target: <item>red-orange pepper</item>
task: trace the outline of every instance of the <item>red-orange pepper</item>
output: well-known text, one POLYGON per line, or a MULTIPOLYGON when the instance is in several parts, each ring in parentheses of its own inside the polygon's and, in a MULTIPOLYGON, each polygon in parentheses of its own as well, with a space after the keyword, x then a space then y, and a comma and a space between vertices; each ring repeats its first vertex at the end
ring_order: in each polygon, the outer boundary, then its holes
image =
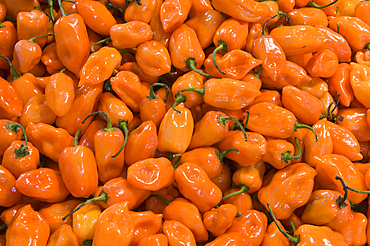
MULTIPOLYGON (((13 57, 13 52, 15 43, 16 45, 17 39, 17 33, 15 28, 11 21, 6 21, 1 23, 0 24, 0 38, 1 42, 0 49, 0 55, 2 55, 6 57, 11 60, 13 57)), ((9 70, 9 66, 6 60, 2 59, 0 59, 0 68, 5 70, 9 70)))
POLYGON ((266 166, 264 162, 262 161, 258 161, 258 162, 252 165, 244 167, 245 166, 240 166, 237 171, 236 170, 232 176, 232 177, 234 184, 238 186, 244 185, 248 187, 248 188, 247 192, 251 194, 257 191, 261 188, 264 174, 266 170, 266 166))
POLYGON ((28 100, 25 104, 22 113, 21 117, 19 119, 20 124, 24 126, 25 127, 31 122, 36 124, 38 123, 53 124, 55 121, 57 116, 54 113, 50 108, 47 103, 46 99, 45 94, 38 94, 40 95, 36 95, 28 100))
POLYGON ((163 28, 160 17, 161 10, 161 6, 164 1, 165 0, 156 0, 156 8, 151 20, 150 20, 149 24, 151 28, 153 33, 152 40, 154 40, 161 43, 162 44, 167 48, 168 48, 170 36, 171 36, 171 33, 165 32, 163 29, 163 28))
POLYGON ((22 136, 23 136, 23 132, 17 129, 18 128, 16 124, 16 122, 3 119, 1 119, 0 122, 0 135, 2 140, 0 143, 0 159, 2 159, 5 151, 10 145, 13 141, 20 140, 21 140, 22 136))
POLYGON ((59 72, 62 68, 63 70, 64 66, 59 59, 57 55, 56 47, 56 43, 54 42, 50 44, 49 44, 44 48, 42 52, 41 61, 45 66, 48 73, 53 74, 59 72))
POLYGON ((0 101, 0 108, 4 111, 11 117, 20 117, 23 110, 23 103, 18 93, 12 84, 7 81, 1 77, 0 78, 0 85, 1 91, 0 96, 1 94, 0 101))
MULTIPOLYGON (((279 229, 276 225, 275 223, 272 223, 267 227, 266 232, 263 241, 261 245, 262 246, 276 245, 287 246, 291 245, 290 241, 281 233, 279 229)), ((283 227, 279 221, 278 220, 278 224, 279 224, 282 229, 283 227)))
POLYGON ((367 216, 362 213, 351 211, 349 223, 345 227, 338 231, 344 236, 346 242, 350 245, 365 245, 366 243, 367 236, 366 236, 368 221, 367 216))
POLYGON ((180 222, 175 220, 166 220, 163 224, 163 231, 164 233, 167 237, 169 245, 179 245, 196 246, 196 242, 193 234, 190 229, 180 222))

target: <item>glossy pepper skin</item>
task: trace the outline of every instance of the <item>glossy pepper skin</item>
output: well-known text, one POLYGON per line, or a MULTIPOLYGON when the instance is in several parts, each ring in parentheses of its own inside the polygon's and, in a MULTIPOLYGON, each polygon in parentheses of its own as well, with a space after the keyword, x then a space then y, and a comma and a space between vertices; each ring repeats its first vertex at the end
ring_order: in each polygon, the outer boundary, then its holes
POLYGON ((48 246, 78 246, 78 241, 76 236, 73 231, 71 226, 69 225, 63 225, 57 230, 53 233, 51 235, 48 242, 48 246))
POLYGON ((6 207, 10 207, 20 202, 21 194, 16 188, 15 185, 16 180, 14 176, 13 176, 11 172, 1 165, 0 168, 1 186, 0 193, 1 199, 1 203, 0 205, 6 207))
POLYGON ((168 245, 168 241, 167 237, 163 234, 155 234, 146 237, 140 240, 137 246, 155 246, 168 245))
POLYGON ((0 80, 0 85, 1 91, 0 96, 1 94, 0 104, 0 108, 4 110, 11 117, 20 117, 23 110, 23 103, 19 95, 13 85, 1 77, 0 80))
POLYGON ((50 125, 42 123, 35 124, 30 122, 26 129, 26 133, 28 137, 30 142, 40 151, 40 153, 48 157, 54 161, 58 163, 59 155, 61 154, 65 147, 72 146, 73 144, 73 136, 69 135, 67 131, 61 128, 56 128, 50 125))
MULTIPOLYGON (((359 190, 367 190, 364 180, 364 176, 355 166, 349 159, 341 155, 333 154, 330 154, 320 157, 315 157, 316 166, 317 174, 317 181, 323 189, 329 189, 336 190, 343 194, 344 193, 342 185, 335 177, 338 176, 342 178, 347 186, 359 190)), ((352 191, 348 191, 348 200, 354 203, 361 203, 367 196, 367 194, 362 194, 356 193, 352 191)))
POLYGON ((202 168, 197 165, 190 162, 187 162, 176 168, 175 173, 175 180, 182 195, 194 203, 202 213, 209 210, 220 202, 222 197, 222 193, 220 189, 210 180, 208 176, 202 168))
POLYGON ((297 228, 295 235, 300 235, 300 241, 298 245, 298 246, 309 245, 322 245, 329 244, 333 245, 344 246, 348 245, 345 241, 344 237, 338 232, 333 231, 329 227, 325 226, 319 226, 304 224, 297 228))
POLYGON ((117 24, 111 27, 109 34, 112 40, 112 43, 114 47, 120 50, 128 48, 134 48, 143 42, 151 40, 153 33, 150 26, 144 22, 138 21, 132 21, 122 24, 117 24))
POLYGON ((315 53, 311 59, 310 59, 305 67, 307 73, 314 77, 321 77, 326 78, 330 77, 334 75, 338 67, 338 63, 339 63, 337 55, 332 51, 328 49, 324 49, 315 53))
MULTIPOLYGON (((82 68, 80 72, 80 80, 78 84, 79 87, 86 85, 90 86, 95 85, 102 83, 112 75, 114 69, 118 68, 121 62, 122 58, 121 54, 115 48, 109 47, 104 47, 91 54, 82 68)), ((96 2, 95 0, 90 2, 96 2)))
POLYGON ((143 0, 142 2, 141 0, 141 5, 134 1, 129 3, 126 8, 124 18, 127 22, 135 20, 140 21, 147 23, 149 23, 153 16, 157 7, 157 1, 155 0, 143 0))
POLYGON ((18 178, 15 184, 16 188, 23 194, 25 194, 30 197, 36 198, 39 200, 50 203, 63 202, 70 193, 64 184, 61 176, 60 171, 55 170, 47 168, 40 168, 26 172, 25 172, 18 178))
POLYGON ((363 108, 346 108, 339 110, 339 111, 337 115, 337 124, 347 128, 349 130, 354 134, 358 141, 369 141, 370 139, 370 127, 366 120, 367 116, 367 109, 363 108))
POLYGON ((63 73, 53 73, 50 77, 48 82, 45 88, 45 95, 47 104, 52 111, 59 117, 66 115, 71 108, 75 97, 74 84, 73 80, 67 75, 63 73))
POLYGON ((351 86, 353 90, 355 98, 363 105, 367 108, 369 108, 370 106, 370 101, 367 96, 367 92, 370 88, 366 82, 370 79, 370 68, 367 66, 354 63, 351 63, 350 65, 352 69, 350 74, 350 78, 351 86))
POLYGON ((203 218, 204 216, 203 222, 206 229, 210 231, 213 235, 217 237, 220 236, 225 233, 225 232, 232 224, 238 211, 237 210, 236 206, 231 204, 225 204, 223 205, 222 205, 218 208, 214 208, 204 214, 203 218))
POLYGON ((366 229, 368 222, 367 216, 362 213, 351 211, 349 223, 345 227, 338 231, 344 236, 346 242, 350 245, 365 245, 366 243, 367 236, 366 235, 366 229))
POLYGON ((185 108, 183 103, 181 103, 174 109, 178 110, 176 111, 172 108, 169 109, 163 119, 159 128, 158 137, 158 150, 162 152, 184 153, 188 147, 190 143, 193 130, 194 126, 194 122, 191 113, 189 109, 185 108), (176 141, 173 140, 176 139, 176 141))
MULTIPOLYGON (((0 54, 3 55, 9 59, 12 60, 13 56, 14 45, 16 44, 17 40, 17 32, 13 24, 9 21, 6 21, 1 23, 0 28, 0 37, 1 42, 0 49, 0 54)), ((10 69, 9 68, 7 61, 1 58, 0 61, 0 68, 6 70, 10 69)))
POLYGON ((20 40, 15 44, 14 48, 13 59, 13 63, 16 69, 17 70, 22 73, 26 73, 32 70, 40 61, 42 53, 41 47, 36 43, 28 40, 20 40))
POLYGON ((60 155, 58 161, 59 166, 62 178, 67 188, 71 194, 75 197, 81 197, 88 198, 91 194, 95 192, 98 186, 98 176, 97 165, 95 159, 94 153, 88 148, 82 145, 77 145, 78 138, 78 134, 77 132, 76 137, 73 147, 66 147, 60 155))
POLYGON ((258 191, 258 198, 262 204, 266 206, 267 203, 271 204, 272 209, 277 219, 287 219, 293 212, 297 208, 302 206, 307 203, 311 195, 314 183, 314 179, 317 174, 316 170, 305 163, 296 163, 298 164, 293 164, 275 173, 270 183, 258 191), (289 191, 289 187, 293 187, 299 193, 289 191), (285 197, 284 201, 281 201, 281 196, 285 197))
POLYGON ((231 204, 235 206, 236 206, 238 212, 240 212, 243 214, 247 211, 251 210, 253 209, 252 198, 246 190, 241 193, 240 192, 241 189, 239 188, 233 188, 226 190, 224 193, 224 197, 230 194, 232 194, 239 191, 240 194, 235 195, 235 194, 232 196, 222 200, 222 203, 225 204, 231 204))
POLYGON ((104 92, 99 98, 98 111, 102 111, 108 115, 112 123, 112 125, 116 126, 118 125, 120 121, 124 120, 128 122, 129 124, 133 121, 134 117, 133 113, 129 107, 123 101, 112 94, 112 93, 108 92, 104 92))
POLYGON ((46 245, 50 234, 50 229, 46 221, 42 217, 39 212, 32 209, 31 205, 26 205, 17 211, 17 213, 11 222, 8 226, 6 233, 6 245, 12 246, 25 244, 25 242, 29 245, 46 245))
POLYGON ((186 199, 182 198, 177 198, 169 203, 170 204, 165 207, 163 211, 163 218, 166 220, 175 220, 183 224, 191 230, 197 242, 203 242, 208 240, 208 233, 202 221, 202 217, 197 207, 193 203, 186 199))
POLYGON ((144 160, 136 162, 128 167, 127 174, 127 179, 134 187, 145 190, 157 191, 172 184, 174 180, 174 169, 170 161, 166 158, 162 157, 163 158, 148 158, 144 160))
POLYGON ((160 8, 160 18, 163 28, 164 31, 170 33, 183 24, 187 17, 190 11, 192 5, 192 1, 190 0, 166 0, 168 1, 164 1, 160 8))
POLYGON ((84 20, 79 14, 73 14, 61 17, 57 21, 54 26, 57 55, 62 63, 68 70, 72 72, 79 78, 80 76, 80 71, 89 57, 90 48, 88 36, 84 20))
POLYGON ((196 246, 196 242, 193 234, 190 229, 180 222, 175 220, 166 220, 163 224, 163 231, 164 233, 167 237, 169 245, 179 245, 196 246))
POLYGON ((3 157, 5 150, 9 147, 12 142, 17 140, 21 140, 22 136, 23 136, 23 132, 15 127, 14 123, 16 123, 16 122, 4 119, 0 120, 0 135, 2 140, 0 143, 0 159, 3 157))
MULTIPOLYGON (((246 191, 251 194, 257 191, 262 187, 263 179, 266 170, 266 166, 264 162, 262 161, 258 161, 258 162, 252 165, 244 167, 243 166, 238 169, 232 176, 233 182, 238 186, 243 185, 241 184, 248 186, 249 189, 246 191)), ((266 142, 269 144, 270 139, 266 142)), ((268 154, 264 155, 265 156, 268 154)))
POLYGON ((93 246, 100 246, 105 245, 108 243, 112 245, 128 245, 132 239, 134 235, 134 225, 130 214, 128 208, 128 202, 122 202, 111 206, 102 212, 97 222, 94 236, 93 241, 93 246))
POLYGON ((92 240, 94 236, 95 230, 96 225, 97 221, 101 214, 101 210, 99 206, 91 203, 82 207, 73 214, 73 223, 72 225, 73 231, 76 235, 78 240, 79 245, 83 245, 83 242, 87 240, 92 240))
POLYGON ((237 19, 248 22, 258 22, 262 20, 270 14, 270 10, 267 6, 260 3, 247 0, 238 1, 236 0, 225 2, 221 0, 212 1, 212 4, 215 9, 227 14, 237 19))
POLYGON ((220 25, 215 34, 213 38, 213 42, 216 47, 220 45, 227 46, 222 49, 223 53, 229 52, 236 49, 242 49, 246 44, 246 39, 248 35, 248 31, 249 23, 245 21, 239 19, 231 18, 226 20, 220 25), (226 43, 226 45, 222 43, 226 43))
POLYGON ((132 240, 130 241, 130 245, 136 245, 144 238, 155 234, 159 232, 162 226, 162 219, 163 215, 161 214, 154 214, 153 212, 149 211, 138 212, 130 211, 130 213, 134 226, 134 236, 132 240))
MULTIPOLYGON (((263 241, 261 245, 262 246, 274 245, 289 246, 291 245, 290 241, 281 233, 275 223, 271 223, 267 228, 264 237, 263 241)), ((280 222, 278 222, 280 226, 280 227, 284 228, 283 227, 280 222)))
POLYGON ((164 99, 158 96, 154 93, 153 92, 153 86, 157 85, 161 85, 158 83, 156 83, 151 85, 149 91, 149 95, 142 99, 141 103, 140 104, 140 117, 142 121, 142 122, 149 121, 153 122, 153 124, 157 127, 155 128, 159 128, 161 122, 166 113, 166 105, 164 101, 165 100, 167 96, 164 97, 164 99))
POLYGON ((340 104, 344 106, 349 107, 351 102, 354 100, 354 94, 350 81, 350 75, 352 68, 349 64, 345 63, 340 63, 338 66, 337 70, 333 76, 329 78, 328 79, 328 84, 330 93, 334 96, 335 100, 338 100, 338 95, 336 94, 340 93, 340 104))

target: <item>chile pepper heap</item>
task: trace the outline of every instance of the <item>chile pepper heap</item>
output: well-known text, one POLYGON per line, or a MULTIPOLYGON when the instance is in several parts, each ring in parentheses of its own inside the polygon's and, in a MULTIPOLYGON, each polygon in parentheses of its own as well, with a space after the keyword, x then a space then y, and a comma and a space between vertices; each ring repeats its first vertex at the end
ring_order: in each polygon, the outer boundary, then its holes
POLYGON ((250 0, 78 0, 0 0, 0 246, 38 245, 43 246, 130 246, 203 245, 207 246, 240 245, 261 246, 280 245, 370 245, 370 204, 368 200, 370 187, 370 1, 348 0, 282 0, 276 1, 250 0))

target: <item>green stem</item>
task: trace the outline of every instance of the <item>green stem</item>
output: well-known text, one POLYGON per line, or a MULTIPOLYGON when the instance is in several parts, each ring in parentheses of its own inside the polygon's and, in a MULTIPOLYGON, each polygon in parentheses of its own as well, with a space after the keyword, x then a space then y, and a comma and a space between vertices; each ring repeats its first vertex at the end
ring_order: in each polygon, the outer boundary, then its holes
POLYGON ((126 120, 121 120, 120 119, 118 128, 122 130, 123 130, 124 134, 124 142, 119 150, 115 155, 114 155, 110 157, 114 158, 119 155, 125 146, 128 140, 128 133, 129 135, 128 126, 128 121, 126 120))
POLYGON ((186 64, 186 68, 191 69, 201 75, 204 76, 211 78, 222 79, 222 77, 218 77, 206 74, 207 73, 202 72, 196 68, 196 64, 195 59, 196 58, 190 57, 185 61, 186 64))
POLYGON ((105 5, 107 8, 109 10, 113 8, 114 8, 120 12, 122 16, 122 19, 124 19, 124 11, 122 9, 115 5, 109 2, 105 2, 105 5))
POLYGON ((357 212, 363 213, 367 211, 367 206, 366 206, 362 204, 357 204, 350 202, 350 206, 352 211, 357 212))
POLYGON ((340 25, 341 24, 337 23, 337 33, 339 33, 340 29, 340 25))
POLYGON ((142 4, 141 0, 126 0, 125 2, 126 6, 128 6, 130 2, 135 2, 140 6, 142 6, 142 4))
POLYGON ((220 52, 226 53, 227 51, 228 46, 227 43, 220 39, 219 41, 218 39, 219 46, 213 51, 212 55, 212 59, 215 66, 220 73, 226 75, 226 73, 222 71, 220 67, 218 65, 216 61, 216 58, 215 57, 218 51, 222 51, 220 52))
POLYGON ((205 87, 201 88, 203 89, 195 88, 187 88, 180 91, 180 93, 186 92, 187 91, 191 91, 195 92, 199 94, 203 97, 205 93, 205 87))
POLYGON ((182 157, 182 154, 177 154, 169 153, 169 160, 170 160, 172 165, 174 168, 175 169, 177 168, 179 164, 182 157), (173 159, 174 157, 178 157, 178 158, 175 163, 173 163, 173 159))
POLYGON ((86 205, 90 203, 96 202, 100 201, 106 203, 110 197, 108 195, 103 189, 98 197, 92 198, 86 201, 77 207, 61 219, 64 221, 71 215, 86 205))
POLYGON ((290 27, 292 24, 291 25, 291 20, 289 16, 289 15, 279 10, 278 13, 279 18, 282 17, 286 20, 288 21, 290 27))
POLYGON ((159 196, 160 195, 152 195, 148 198, 153 197, 158 198, 159 199, 165 203, 166 205, 170 205, 171 202, 168 200, 159 196))
POLYGON ((315 137, 317 143, 318 139, 317 135, 315 131, 312 127, 311 127, 307 125, 303 124, 299 124, 297 120, 294 125, 294 131, 295 131, 299 128, 305 128, 310 129, 313 133, 315 137))
POLYGON ((81 132, 82 134, 82 130, 80 129, 78 129, 75 134, 74 140, 73 147, 76 147, 78 144, 78 139, 79 141, 78 137, 81 132))
POLYGON ((248 128, 247 127, 249 121, 250 113, 247 109, 245 113, 247 113, 246 121, 244 125, 244 128, 248 128))
POLYGON ((111 121, 109 117, 105 112, 101 111, 97 111, 95 112, 94 112, 88 115, 82 122, 82 124, 84 124, 88 118, 94 115, 98 114, 102 114, 105 118, 107 122, 107 127, 102 129, 102 131, 113 131, 117 129, 118 128, 112 127, 112 125, 111 121))
POLYGON ((336 176, 335 179, 340 181, 343 187, 344 192, 344 196, 339 196, 337 200, 336 199, 336 203, 339 209, 341 209, 349 205, 346 203, 345 202, 347 198, 348 194, 347 187, 344 182, 342 178, 338 176, 336 176))
POLYGON ((298 152, 297 156, 291 156, 291 151, 289 151, 289 150, 284 153, 282 153, 282 163, 285 164, 283 163, 288 163, 293 160, 298 160, 301 156, 301 150, 298 139, 299 138, 295 137, 295 142, 297 146, 298 150, 298 152))
POLYGON ((7 229, 7 225, 3 222, 4 223, 0 226, 0 230, 7 229))
POLYGON ((295 245, 297 245, 300 241, 300 236, 294 237, 293 237, 288 234, 282 229, 278 223, 278 222, 273 212, 272 211, 271 207, 269 203, 267 203, 267 207, 270 214, 273 220, 281 233, 289 240, 295 245))
POLYGON ((64 69, 60 70, 60 73, 64 73, 66 70, 66 68, 62 68, 64 69))
POLYGON ((293 221, 290 220, 289 223, 290 227, 291 226, 293 233, 294 234, 296 230, 296 228, 293 222, 293 221))
POLYGON ((95 43, 91 46, 90 50, 92 53, 95 52, 94 47, 99 44, 101 44, 105 42, 110 42, 111 40, 111 38, 109 37, 105 39, 103 39, 95 43))
POLYGON ((230 152, 232 151, 236 151, 239 155, 239 150, 235 148, 230 148, 226 150, 225 151, 220 153, 219 150, 216 149, 216 155, 220 161, 221 164, 223 164, 223 160, 226 155, 230 152))
POLYGON ((66 12, 62 3, 62 0, 58 0, 58 4, 60 8, 62 16, 67 16, 66 12))
POLYGON ((364 47, 364 49, 366 49, 370 50, 370 43, 367 43, 364 47))
POLYGON ((307 3, 309 4, 305 5, 309 7, 309 6, 314 7, 320 9, 328 7, 338 2, 338 0, 336 0, 333 2, 332 2, 329 4, 321 6, 316 4, 314 1, 315 0, 313 0, 307 3))
POLYGON ((240 188, 241 186, 240 190, 229 194, 221 198, 223 199, 220 200, 224 200, 230 197, 241 194, 245 191, 248 191, 249 189, 249 187, 242 183, 241 185, 240 183, 240 188))
POLYGON ((149 96, 146 98, 149 100, 154 100, 158 98, 158 96, 154 94, 153 88, 156 86, 161 86, 166 88, 166 96, 164 100, 162 101, 166 102, 169 94, 169 88, 166 84, 162 83, 155 83, 151 85, 150 88, 149 96))
POLYGON ((127 50, 120 50, 119 53, 122 54, 129 54, 134 57, 135 57, 135 53, 131 52, 133 51, 127 50))
POLYGON ((235 217, 241 217, 242 216, 242 212, 238 211, 235 217))
POLYGON ((5 27, 1 22, 0 20, 0 28, 5 27))
POLYGON ((50 36, 54 36, 54 34, 45 34, 37 36, 30 38, 32 39, 27 40, 30 42, 35 43, 34 40, 38 38, 50 36))
POLYGON ((6 60, 11 69, 13 75, 13 79, 11 80, 13 81, 21 77, 17 72, 12 63, 6 56, 2 55, 0 55, 0 57, 6 60))
POLYGON ((50 18, 53 23, 54 23, 56 22, 53 11, 53 0, 48 0, 48 5, 50 14, 50 18))
POLYGON ((12 125, 12 128, 20 128, 23 133, 25 144, 23 145, 22 143, 18 149, 14 149, 15 157, 16 159, 24 157, 28 155, 29 155, 28 146, 28 139, 26 133, 26 132, 23 126, 17 123, 8 123, 12 125))
POLYGON ((175 97, 175 99, 174 103, 172 107, 175 112, 177 113, 181 113, 182 112, 178 110, 177 111, 176 106, 179 104, 186 101, 186 96, 182 94, 180 93, 182 92, 178 92, 175 97))
POLYGON ((262 65, 263 64, 259 65, 259 69, 257 73, 254 73, 254 76, 258 77, 256 78, 260 78, 260 77, 262 70, 262 65))
POLYGON ((224 119, 226 119, 234 121, 236 126, 238 126, 243 133, 244 135, 245 141, 249 140, 247 139, 247 135, 243 126, 239 121, 232 117, 224 117, 224 119))
POLYGON ((93 241, 88 239, 89 240, 85 240, 83 243, 83 246, 92 246, 93 241))
POLYGON ((6 15, 4 19, 12 22, 16 24, 17 24, 16 18, 15 20, 13 17, 12 17, 8 15, 6 15))
POLYGON ((265 35, 265 29, 268 22, 273 19, 277 17, 279 15, 274 15, 274 16, 268 19, 264 24, 262 28, 262 30, 261 37, 265 35))

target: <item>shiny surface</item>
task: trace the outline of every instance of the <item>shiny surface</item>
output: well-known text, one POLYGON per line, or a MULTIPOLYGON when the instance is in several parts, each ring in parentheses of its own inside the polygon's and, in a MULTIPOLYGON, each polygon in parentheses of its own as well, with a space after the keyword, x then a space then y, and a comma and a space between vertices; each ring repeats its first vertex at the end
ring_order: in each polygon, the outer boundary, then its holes
POLYGON ((63 70, 64 66, 59 59, 57 54, 56 47, 56 43, 54 42, 45 47, 43 50, 41 58, 41 62, 46 66, 46 69, 48 73, 53 74, 59 72, 62 68, 63 70))
POLYGON ((225 233, 226 230, 232 225, 236 215, 238 211, 236 206, 231 204, 223 204, 218 208, 214 208, 209 211, 205 212, 203 216, 204 217, 203 221, 205 228, 209 231, 215 236, 220 236, 225 233))
POLYGON ((134 236, 132 240, 130 241, 130 245, 136 246, 141 240, 149 236, 153 235, 157 233, 161 230, 162 226, 162 219, 163 215, 161 214, 154 214, 153 212, 149 211, 138 212, 130 211, 130 213, 134 226, 134 236))
POLYGON ((323 226, 305 225, 301 225, 303 226, 298 227, 296 233, 295 231, 295 235, 301 235, 301 237, 300 246, 320 245, 331 246, 345 246, 349 245, 345 242, 343 235, 330 229, 329 227, 323 226))
POLYGON ((168 241, 166 236, 163 234, 156 234, 146 237, 139 241, 140 242, 136 245, 139 246, 166 246, 168 245, 168 241))
POLYGON ((73 214, 73 223, 72 225, 73 231, 76 235, 79 243, 81 246, 85 240, 92 240, 94 236, 96 224, 98 219, 101 214, 101 210, 99 206, 94 204, 87 204, 73 214))
POLYGON ((192 5, 192 1, 190 0, 168 0, 163 2, 160 9, 160 18, 163 28, 165 32, 172 32, 177 28, 183 24, 187 17, 190 11, 192 5))
POLYGON ((26 40, 20 40, 15 44, 14 48, 13 59, 13 63, 16 69, 18 68, 21 73, 26 73, 28 72, 36 66, 40 61, 42 53, 41 47, 38 44, 30 42, 26 40))
POLYGON ((239 49, 243 48, 246 44, 246 40, 248 35, 248 30, 249 24, 248 22, 239 20, 234 18, 231 18, 226 20, 219 26, 213 38, 213 42, 216 47, 219 45, 219 40, 226 42, 227 46, 227 51, 229 52, 235 49, 239 49))
POLYGON ((369 67, 365 65, 360 65, 352 62, 351 67, 352 69, 350 73, 350 78, 351 86, 353 90, 355 97, 359 102, 367 108, 370 108, 370 99, 369 95, 370 87, 369 80, 370 82, 370 67, 369 67))
POLYGON ((350 106, 350 104, 354 99, 354 95, 353 90, 351 86, 350 79, 350 73, 352 69, 350 65, 346 63, 340 63, 338 66, 337 70, 334 75, 330 78, 328 78, 328 82, 327 83, 329 87, 329 91, 336 101, 338 97, 337 93, 340 93, 340 104, 346 106, 346 107, 350 106))
POLYGON ((338 67, 338 63, 339 63, 337 55, 332 51, 328 49, 323 49, 314 54, 312 58, 310 59, 305 67, 307 73, 314 77, 317 77, 328 78, 334 75, 338 67))
POLYGON ((119 50, 129 48, 133 48, 137 47, 141 43, 152 39, 153 32, 148 24, 138 21, 131 21, 123 24, 117 24, 111 27, 109 34, 112 40, 113 46, 119 50))
POLYGON ((23 109, 22 114, 19 119, 20 124, 25 127, 27 126, 29 122, 32 122, 36 124, 39 123, 52 124, 54 123, 57 116, 54 113, 50 108, 47 103, 46 99, 45 94, 38 94, 40 95, 35 95, 35 96, 28 100, 23 109))
POLYGON ((23 135, 22 131, 18 131, 17 133, 14 132, 9 130, 7 127, 7 123, 17 123, 9 120, 3 119, 1 120, 0 121, 0 136, 2 140, 0 143, 0 158, 2 158, 5 151, 10 145, 13 141, 21 139, 23 135))
POLYGON ((343 109, 339 110, 337 117, 337 124, 347 128, 349 130, 354 134, 358 141, 370 141, 370 127, 368 123, 367 122, 367 109, 365 108, 346 108, 348 109, 343 109))
POLYGON ((222 197, 222 193, 220 189, 210 180, 208 176, 202 168, 197 165, 190 162, 186 162, 176 168, 175 173, 175 180, 177 183, 180 193, 198 207, 201 213, 209 210, 220 202, 222 197))
POLYGON ((14 87, 22 101, 23 105, 25 105, 27 101, 36 95, 43 94, 43 89, 36 83, 34 75, 30 73, 26 73, 21 77, 17 79, 12 82, 12 86, 14 87))
POLYGON ((288 14, 291 20, 292 25, 320 25, 327 26, 328 24, 327 16, 323 10, 317 8, 307 7, 302 7, 302 8, 291 10, 288 14))
POLYGON ((0 168, 0 182, 1 186, 0 191, 0 198, 1 196, 0 202, 1 200, 0 205, 5 207, 9 207, 14 205, 19 202, 21 193, 16 189, 15 184, 16 180, 14 176, 13 176, 11 172, 1 165, 0 168))
POLYGON ((27 196, 39 199, 39 200, 44 201, 50 203, 63 202, 70 193, 64 184, 61 175, 59 171, 54 170, 47 168, 40 168, 38 169, 29 171, 23 173, 17 180, 15 184, 16 188, 23 194, 27 194, 27 196))
POLYGON ((131 2, 127 5, 124 16, 125 21, 129 22, 130 21, 141 21, 145 23, 149 23, 151 20, 153 15, 154 15, 156 8, 158 8, 157 0, 141 0, 141 6, 140 6, 135 2, 131 2))
POLYGON ((182 223, 175 220, 166 220, 163 224, 163 231, 164 233, 167 237, 169 245, 174 246, 196 246, 196 242, 193 233, 184 225, 182 223))
POLYGON ((0 97, 0 108, 2 109, 12 117, 16 116, 17 117, 21 116, 21 115, 23 108, 23 103, 20 97, 17 92, 16 88, 10 83, 1 77, 0 78, 0 90, 1 88, 0 97))
POLYGON ((47 246, 79 246, 78 241, 76 236, 72 230, 72 227, 69 225, 64 225, 62 226, 50 236, 47 246))
MULTIPOLYGON (((2 22, 2 23, 5 27, 0 28, 0 38, 1 42, 0 49, 0 54, 5 56, 9 58, 11 60, 13 57, 13 52, 15 43, 16 45, 17 39, 17 32, 13 24, 9 21, 4 21, 6 22, 2 22)), ((5 70, 9 70, 9 66, 5 59, 0 59, 0 68, 5 70)))
MULTIPOLYGON (((27 40, 33 37, 40 35, 47 34, 48 32, 47 24, 48 20, 48 16, 43 12, 34 8, 33 10, 23 11, 17 14, 17 36, 19 41, 23 40, 23 39, 27 40)), ((48 37, 35 38, 35 41, 42 49, 46 44, 48 37)), ((28 4, 34 1, 27 1, 28 4)), ((24 0, 22 4, 26 4, 24 0)), ((14 6, 12 6, 11 11, 14 6)))

